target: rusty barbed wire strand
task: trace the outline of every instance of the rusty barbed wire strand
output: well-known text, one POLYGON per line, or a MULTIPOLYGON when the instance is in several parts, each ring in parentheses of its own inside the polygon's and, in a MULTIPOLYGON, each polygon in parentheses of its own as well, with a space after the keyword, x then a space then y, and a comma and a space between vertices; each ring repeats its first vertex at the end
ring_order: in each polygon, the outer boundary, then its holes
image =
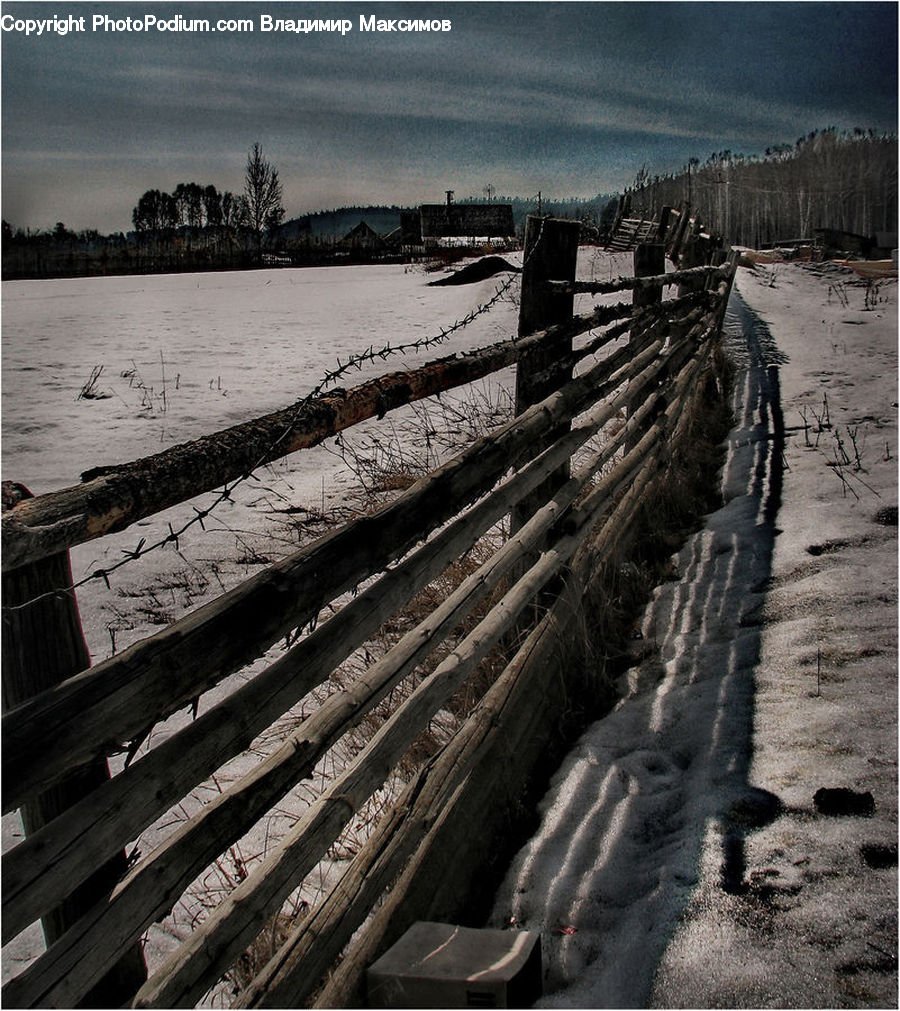
MULTIPOLYGON (((269 456, 290 433, 296 420, 304 409, 330 385, 354 369, 358 371, 367 363, 420 351, 443 344, 453 335, 493 308, 513 285, 520 275, 515 273, 498 287, 491 298, 436 334, 429 337, 395 345, 387 344, 376 350, 374 345, 342 362, 338 357, 336 369, 326 371, 317 385, 299 401, 281 433, 272 440, 257 462, 233 482, 224 484, 208 507, 201 509, 191 506, 195 514, 175 530, 170 522, 166 535, 149 544, 142 538, 134 549, 121 549, 125 557, 114 563, 94 570, 69 586, 47 591, 17 605, 3 605, 3 613, 20 611, 46 598, 73 596, 77 589, 95 580, 102 580, 108 589, 112 589, 109 577, 121 568, 169 544, 174 544, 176 551, 180 550, 180 538, 196 525, 206 532, 204 522, 224 501, 233 501, 232 494, 236 487, 251 479, 260 480, 255 472, 269 460, 269 456)), ((523 268, 539 246, 543 237, 544 223, 542 218, 537 240, 523 261, 523 268)), ((507 342, 513 343, 519 338, 515 334, 507 342)))

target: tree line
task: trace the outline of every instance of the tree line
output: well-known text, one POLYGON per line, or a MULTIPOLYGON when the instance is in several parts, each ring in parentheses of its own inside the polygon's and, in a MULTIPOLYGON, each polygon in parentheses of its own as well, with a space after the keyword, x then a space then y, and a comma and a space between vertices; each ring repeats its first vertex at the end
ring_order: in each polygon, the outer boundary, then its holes
MULTIPOLYGON (((248 154, 242 193, 219 190, 214 184, 179 183, 171 193, 152 188, 140 196, 132 212, 133 233, 102 236, 93 228, 74 233, 59 221, 51 231, 16 230, 3 221, 3 277, 40 277, 250 267, 263 263, 266 249, 285 253, 297 264, 331 262, 342 234, 367 215, 381 232, 398 226, 401 208, 344 208, 283 222, 282 188, 277 169, 266 159, 258 142, 248 154)), ((783 241, 812 238, 816 228, 828 228, 865 236, 895 231, 897 216, 897 137, 858 129, 848 133, 831 128, 810 133, 792 145, 775 145, 760 156, 747 156, 726 150, 712 154, 704 164, 694 157, 678 172, 655 176, 643 165, 626 194, 634 214, 655 218, 663 207, 689 202, 711 229, 736 244, 758 247, 783 241)), ((493 186, 487 186, 486 199, 512 203, 517 228, 523 226, 525 214, 538 212, 582 220, 588 235, 605 235, 615 214, 616 197, 603 193, 587 200, 495 197, 493 186)))
POLYGON ((694 157, 678 173, 652 176, 645 165, 637 174, 631 190, 632 213, 654 218, 664 206, 677 207, 686 200, 712 230, 725 236, 731 243, 755 247, 814 237, 814 230, 827 228, 869 237, 878 232, 895 232, 897 217, 897 137, 858 129, 848 132, 830 128, 812 132, 791 144, 769 147, 762 156, 747 156, 727 150, 712 154, 704 164, 694 157))
POLYGON ((140 196, 132 212, 133 233, 102 235, 93 228, 74 232, 58 221, 52 230, 14 229, 7 220, 2 223, 3 278, 77 276, 248 267, 260 265, 269 242, 274 241, 285 212, 282 203, 282 188, 277 169, 267 160, 257 142, 248 154, 243 191, 237 194, 193 182, 179 183, 171 193, 152 188, 140 196))
POLYGON ((258 142, 248 153, 243 192, 237 195, 229 191, 220 192, 213 184, 201 185, 195 182, 179 183, 171 193, 153 189, 147 190, 139 199, 132 213, 132 221, 139 243, 149 254, 164 258, 196 255, 199 250, 217 261, 228 260, 250 251, 259 263, 267 239, 275 233, 285 214, 282 204, 282 188, 277 169, 265 158, 258 142))

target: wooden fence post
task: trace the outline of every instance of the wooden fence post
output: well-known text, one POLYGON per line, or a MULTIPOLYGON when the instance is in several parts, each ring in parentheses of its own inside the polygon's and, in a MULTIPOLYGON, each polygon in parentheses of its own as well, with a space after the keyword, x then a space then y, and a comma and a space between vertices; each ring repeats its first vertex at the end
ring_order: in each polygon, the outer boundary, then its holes
POLYGON ((721 258, 715 254, 713 259, 717 266, 726 263, 730 272, 727 283, 726 292, 722 301, 717 318, 717 326, 721 333, 727 311, 728 303, 735 279, 737 270, 740 260, 740 252, 728 249, 727 253, 724 249, 716 252, 721 254, 721 258))
MULTIPOLYGON (((633 255, 633 268, 635 277, 659 276, 665 273, 665 246, 660 243, 641 243, 636 246, 633 255)), ((662 285, 655 285, 647 288, 635 288, 633 295, 633 306, 644 306, 660 303, 662 299, 662 285)))
MULTIPOLYGON (((575 281, 580 222, 528 216, 526 224, 518 335, 522 337, 573 317, 574 295, 548 292, 544 283, 549 280, 575 281)), ((517 366, 515 410, 518 415, 559 388, 572 377, 572 337, 561 339, 525 354, 517 366)), ((569 469, 567 465, 550 476, 547 481, 519 503, 512 515, 512 532, 518 530, 555 492, 567 480, 569 469)), ((567 426, 549 432, 544 441, 534 446, 534 456, 553 443, 567 426)))
MULTIPOLYGON (((699 234, 699 222, 695 227, 693 232, 682 245, 679 263, 679 268, 685 270, 707 265, 710 259, 710 241, 699 234)), ((679 297, 697 291, 701 291, 708 286, 706 276, 683 281, 678 285, 677 292, 679 297)))
POLYGON ((690 223, 690 203, 686 201, 682 201, 679 208, 679 216, 671 235, 668 240, 669 246, 668 254, 673 263, 679 264, 680 260, 681 251, 690 223))
POLYGON ((672 209, 670 206, 663 206, 660 211, 655 242, 664 244, 663 257, 665 254, 665 246, 666 238, 669 232, 672 209))
MULTIPOLYGON (((3 620, 2 639, 2 700, 4 712, 90 666, 90 658, 83 634, 77 604, 73 593, 53 593, 73 584, 68 550, 7 572, 2 575, 3 620)), ((20 810, 26 835, 30 835, 111 777, 105 760, 100 760, 75 771, 60 783, 37 796, 20 810)), ((105 899, 128 868, 124 851, 95 872, 41 922, 48 947, 97 903, 105 899)), ((147 977, 142 951, 138 944, 85 996, 85 1007, 118 1007, 128 1002, 147 977)), ((4 480, 2 487, 2 508, 4 512, 32 495, 23 485, 4 480)))
POLYGON ((630 211, 631 201, 631 197, 629 193, 625 193, 619 197, 616 208, 616 212, 609 235, 610 240, 615 236, 623 219, 627 217, 630 211))
MULTIPOLYGON (((665 273, 665 245, 661 243, 641 243, 636 246, 633 255, 633 272, 635 277, 644 277, 659 276, 665 273)), ((662 303, 663 285, 654 285, 646 288, 634 288, 632 304, 636 307, 647 306, 662 303)), ((640 436, 635 432, 626 443, 624 449, 626 453, 635 445, 640 436)), ((635 341, 635 332, 632 330, 631 341, 635 341)), ((632 412, 626 408, 626 417, 632 412)), ((665 217, 668 218, 668 209, 665 209, 665 217)))

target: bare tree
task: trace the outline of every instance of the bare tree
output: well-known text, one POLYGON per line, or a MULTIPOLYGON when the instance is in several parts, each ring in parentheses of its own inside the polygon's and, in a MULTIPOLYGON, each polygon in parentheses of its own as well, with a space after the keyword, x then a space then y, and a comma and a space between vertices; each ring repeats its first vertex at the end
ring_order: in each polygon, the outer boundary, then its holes
POLYGON ((284 209, 281 204, 282 190, 277 171, 264 157, 259 143, 255 143, 248 156, 244 191, 250 227, 256 242, 257 256, 261 255, 263 237, 265 230, 278 226, 284 215, 284 209))
POLYGON ((686 197, 708 227, 725 235, 731 242, 754 246, 795 239, 812 239, 817 228, 843 230, 871 238, 876 231, 892 231, 897 213, 897 136, 856 129, 851 132, 830 128, 811 132, 792 145, 783 143, 767 148, 763 156, 748 156, 725 150, 713 154, 704 164, 692 157, 680 173, 652 178, 642 167, 630 192, 637 213, 654 218, 662 205, 675 206, 686 197))

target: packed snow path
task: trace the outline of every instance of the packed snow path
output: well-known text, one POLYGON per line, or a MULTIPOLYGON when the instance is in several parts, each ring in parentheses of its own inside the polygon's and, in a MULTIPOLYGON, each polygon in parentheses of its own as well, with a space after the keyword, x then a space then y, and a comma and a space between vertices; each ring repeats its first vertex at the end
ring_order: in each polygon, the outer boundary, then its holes
MULTIPOLYGON (((558 771, 542 804, 542 828, 518 855, 498 895, 493 920, 543 933, 546 1007, 749 1006, 893 1006, 896 994, 896 864, 896 578, 896 530, 871 523, 880 501, 897 502, 893 466, 866 475, 884 488, 861 506, 841 496, 841 485, 799 431, 785 442, 778 382, 786 369, 793 402, 821 367, 822 345, 810 347, 811 331, 792 332, 773 311, 791 349, 804 348, 795 367, 777 348, 769 329, 735 293, 726 324, 726 342, 735 365, 734 416, 723 474, 723 505, 676 557, 677 580, 659 587, 643 619, 643 635, 657 647, 653 656, 631 671, 616 709, 589 729, 558 771), (844 529, 851 509, 880 554, 884 578, 872 571, 845 585, 844 596, 879 600, 864 616, 834 594, 822 609, 811 586, 798 593, 792 576, 798 550, 809 560, 833 556, 807 552, 824 533, 820 505, 835 529, 844 529), (879 681, 855 680, 856 694, 838 697, 838 676, 815 699, 815 665, 810 693, 811 628, 830 622, 841 641, 851 612, 876 640, 856 651, 879 681), (823 818, 815 809, 812 796, 819 787, 873 788, 878 809, 875 818, 823 818), (887 854, 885 866, 874 869, 864 854, 887 854), (790 505, 779 511, 783 479, 790 505), (871 711, 880 695, 884 711, 871 711)), ((797 274, 797 290, 765 293, 804 298, 803 314, 827 311, 811 301, 825 291, 819 280, 797 274)), ((896 418, 876 411, 873 416, 896 446, 896 418)), ((868 331, 876 345, 893 339, 890 319, 868 331)), ((832 660, 840 647, 824 640, 822 648, 832 660)), ((896 288, 889 316, 896 328, 896 288)), ((760 286, 745 280, 755 302, 760 286)))
POLYGON ((759 657, 759 628, 751 620, 769 575, 782 450, 773 428, 775 396, 758 332, 744 325, 750 314, 731 303, 726 323, 728 342, 745 363, 734 384, 734 412, 738 422, 730 437, 724 479, 728 501, 684 547, 677 559, 678 580, 660 586, 644 618, 642 633, 659 651, 629 673, 626 692, 614 712, 591 727, 562 767, 544 804, 544 824, 511 871, 496 906, 499 921, 513 917, 522 928, 544 930, 546 1007, 645 1006, 649 998, 653 970, 695 885, 705 825, 742 800, 765 807, 765 801, 748 794, 747 774, 750 744, 753 671, 759 657))

